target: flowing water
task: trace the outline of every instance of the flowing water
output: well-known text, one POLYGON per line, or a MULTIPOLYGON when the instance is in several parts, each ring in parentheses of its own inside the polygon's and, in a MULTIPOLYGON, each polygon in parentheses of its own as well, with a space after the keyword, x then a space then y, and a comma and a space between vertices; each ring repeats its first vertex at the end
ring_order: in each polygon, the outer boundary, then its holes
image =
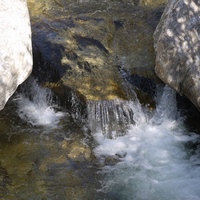
POLYGON ((175 92, 167 86, 163 91, 159 91, 157 102, 157 108, 152 115, 147 115, 142 109, 140 104, 132 102, 133 117, 135 124, 131 125, 126 135, 110 139, 100 132, 96 132, 95 138, 98 144, 94 150, 95 154, 100 158, 101 162, 105 162, 105 157, 114 157, 119 160, 115 165, 106 165, 100 173, 104 176, 102 183, 102 191, 108 195, 108 199, 118 199, 123 200, 127 199, 140 200, 165 200, 172 199, 183 200, 200 199, 200 192, 199 188, 200 180, 200 150, 198 145, 200 137, 194 133, 188 133, 183 124, 183 118, 177 113, 175 92))
POLYGON ((66 115, 62 112, 56 112, 56 108, 57 106, 53 101, 53 95, 50 89, 40 87, 35 79, 31 78, 30 80, 31 84, 29 83, 30 86, 28 91, 27 92, 27 88, 22 89, 22 92, 17 95, 15 99, 18 105, 18 114, 21 119, 29 123, 34 126, 35 125, 53 126, 54 127, 59 123, 60 119, 64 117, 66 115))
POLYGON ((115 100, 109 101, 88 102, 88 124, 79 124, 70 112, 59 107, 54 99, 51 91, 40 87, 34 79, 29 85, 19 91, 0 114, 1 127, 0 144, 0 195, 2 199, 66 199, 145 200, 200 200, 200 156, 199 135, 189 132, 184 125, 184 118, 177 110, 175 92, 168 87, 158 88, 157 99, 157 106, 155 111, 150 112, 140 104, 138 100, 130 101, 115 100))
MULTIPOLYGON (((37 81, 30 79, 16 93, 8 103, 4 110, 0 112, 0 186, 0 199, 13 200, 20 199, 57 199, 61 200, 68 199, 91 199, 97 195, 96 188, 100 188, 99 182, 96 178, 96 174, 97 168, 92 159, 92 154, 91 149, 88 145, 90 141, 85 130, 77 119, 75 114, 69 112, 65 109, 58 106, 57 100, 49 89, 43 88, 38 85, 37 81)), ((72 102, 76 99, 72 96, 72 102)))

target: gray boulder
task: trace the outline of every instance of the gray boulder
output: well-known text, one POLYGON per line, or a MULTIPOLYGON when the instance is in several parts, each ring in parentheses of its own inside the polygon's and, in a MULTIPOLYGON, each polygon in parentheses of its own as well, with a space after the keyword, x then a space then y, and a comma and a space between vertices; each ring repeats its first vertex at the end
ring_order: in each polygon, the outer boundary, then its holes
POLYGON ((0 110, 2 110, 10 96, 14 93, 16 89, 30 74, 32 70, 32 57, 31 34, 30 23, 29 19, 29 15, 27 7, 26 0, 0 0, 0 28, 1 26, 0 35, 0 44, 1 48, 0 49, 0 110))
POLYGON ((159 24, 154 34, 154 41, 156 53, 156 61, 155 72, 163 82, 169 85, 181 94, 182 94, 189 98, 194 105, 200 110, 200 1, 196 0, 170 0, 167 5, 161 19, 159 24))

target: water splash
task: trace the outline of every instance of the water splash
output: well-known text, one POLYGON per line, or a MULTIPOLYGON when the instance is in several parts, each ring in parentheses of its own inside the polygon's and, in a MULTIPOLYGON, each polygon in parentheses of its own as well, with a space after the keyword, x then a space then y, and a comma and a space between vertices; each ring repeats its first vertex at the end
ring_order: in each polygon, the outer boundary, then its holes
POLYGON ((158 97, 158 104, 157 108, 151 117, 147 118, 144 111, 139 104, 133 104, 133 118, 136 124, 132 124, 125 135, 111 139, 104 136, 101 132, 96 132, 95 138, 98 144, 94 150, 94 153, 105 166, 101 172, 104 178, 102 182, 102 189, 99 191, 106 193, 109 199, 159 200, 161 199, 166 200, 170 199, 183 200, 200 199, 200 192, 199 188, 200 182, 200 147, 198 144, 200 140, 199 136, 193 133, 188 133, 184 126, 182 121, 176 108, 175 92, 170 87, 165 87, 163 92, 158 97), (113 162, 107 163, 106 158, 112 158, 113 162))
POLYGON ((101 132, 102 136, 104 137, 111 138, 115 138, 119 136, 125 135, 127 130, 130 126, 131 125, 137 123, 138 120, 143 121, 147 120, 145 115, 138 115, 138 113, 142 113, 141 108, 142 110, 141 106, 136 106, 140 104, 139 103, 138 100, 137 103, 136 103, 132 101, 127 101, 116 99, 114 100, 90 101, 89 101, 87 105, 88 115, 88 119, 90 127, 90 129, 92 133, 101 132))
POLYGON ((156 90, 158 91, 157 98, 157 107, 154 114, 153 118, 149 121, 158 125, 163 123, 164 121, 169 120, 174 120, 178 119, 179 116, 180 118, 178 111, 177 113, 176 96, 176 92, 169 87, 170 86, 165 86, 164 93, 161 87, 157 86, 160 87, 156 90))
POLYGON ((59 123, 60 119, 64 117, 65 115, 62 111, 57 111, 57 107, 55 103, 54 105, 53 99, 53 95, 50 89, 46 88, 42 88, 37 82, 35 79, 31 78, 24 88, 22 88, 22 92, 19 93, 15 99, 16 102, 17 100, 18 108, 18 114, 22 120, 23 120, 29 123, 34 126, 49 126, 54 127, 59 123))

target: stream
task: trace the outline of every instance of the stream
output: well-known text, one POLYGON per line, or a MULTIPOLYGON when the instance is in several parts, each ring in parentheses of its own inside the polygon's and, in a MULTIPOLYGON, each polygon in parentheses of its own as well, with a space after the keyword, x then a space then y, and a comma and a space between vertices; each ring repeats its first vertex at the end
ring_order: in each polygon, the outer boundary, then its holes
POLYGON ((65 199, 134 200, 200 200, 200 150, 199 145, 200 137, 195 133, 188 131, 184 124, 185 117, 177 109, 175 92, 167 86, 163 87, 159 86, 157 90, 156 101, 156 109, 150 112, 140 104, 138 100, 130 101, 115 100, 109 101, 88 102, 87 114, 89 119, 81 121, 76 114, 59 106, 59 102, 54 98, 51 90, 39 86, 36 80, 31 80, 28 84, 26 83, 10 100, 6 106, 0 113, 0 195, 1 199, 65 199))

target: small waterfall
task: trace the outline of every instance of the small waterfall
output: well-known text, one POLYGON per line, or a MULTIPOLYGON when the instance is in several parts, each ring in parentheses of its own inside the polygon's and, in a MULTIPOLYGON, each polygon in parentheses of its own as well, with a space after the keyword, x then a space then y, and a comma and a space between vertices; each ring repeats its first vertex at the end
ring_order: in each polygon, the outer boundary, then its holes
POLYGON ((108 138, 116 138, 116 137, 124 135, 129 127, 129 126, 134 124, 139 120, 145 121, 145 115, 138 115, 138 113, 142 113, 141 109, 142 109, 138 101, 137 100, 137 104, 133 101, 126 101, 117 99, 115 100, 111 100, 93 101, 89 101, 87 105, 88 113, 88 120, 90 127, 91 132, 93 133, 100 132, 108 138))
POLYGON ((64 117, 66 115, 62 112, 58 110, 58 106, 53 101, 53 95, 50 89, 46 88, 42 88, 37 82, 36 80, 31 77, 27 82, 21 89, 21 92, 16 95, 15 101, 17 102, 18 106, 18 114, 22 120, 23 120, 29 123, 34 126, 37 126, 42 125, 54 127, 55 126, 59 123, 60 119, 64 117))
POLYGON ((158 91, 157 98, 157 107, 156 109, 153 117, 151 121, 150 119, 151 122, 157 124, 157 125, 161 124, 166 120, 174 120, 178 118, 179 114, 177 111, 176 98, 176 92, 169 87, 170 86, 165 86, 164 92, 162 92, 162 87, 161 89, 158 85, 159 88, 156 90, 158 91))
MULTIPOLYGON (((128 111, 131 122, 125 134, 119 137, 115 136, 114 140, 101 133, 102 129, 94 134, 97 145, 94 151, 95 154, 104 165, 101 173, 104 178, 102 182, 102 189, 98 191, 105 193, 108 199, 141 200, 167 200, 171 199, 182 200, 200 200, 200 192, 199 188, 200 182, 200 144, 200 137, 194 133, 189 133, 184 126, 182 119, 177 111, 176 106, 175 92, 170 88, 166 86, 163 90, 159 88, 157 100, 157 107, 152 115, 147 115, 145 110, 142 109, 138 102, 129 102, 128 111)), ((107 116, 109 109, 104 107, 107 116)), ((97 114, 101 116, 103 113, 97 114)), ((96 120, 94 116, 93 121, 96 120)))
MULTIPOLYGON (((165 88, 158 88, 157 101, 157 108, 150 113, 141 105, 137 99, 128 101, 121 100, 99 101, 87 101, 87 113, 90 129, 95 141, 93 152, 103 168, 99 173, 102 178, 101 183, 101 189, 97 192, 104 193, 107 199, 140 200, 167 200, 171 199, 182 200, 200 200, 200 194, 199 188, 200 182, 200 137, 194 133, 188 132, 184 126, 184 122, 177 111, 175 93, 172 89, 166 86, 165 88)), ((54 102, 52 93, 49 89, 40 87, 35 79, 30 79, 28 84, 19 92, 15 99, 18 106, 18 113, 21 119, 34 126, 57 127, 61 119, 64 117, 68 118, 68 113, 61 112, 54 102)), ((70 97, 72 107, 76 110, 77 102, 75 96, 70 97)))

